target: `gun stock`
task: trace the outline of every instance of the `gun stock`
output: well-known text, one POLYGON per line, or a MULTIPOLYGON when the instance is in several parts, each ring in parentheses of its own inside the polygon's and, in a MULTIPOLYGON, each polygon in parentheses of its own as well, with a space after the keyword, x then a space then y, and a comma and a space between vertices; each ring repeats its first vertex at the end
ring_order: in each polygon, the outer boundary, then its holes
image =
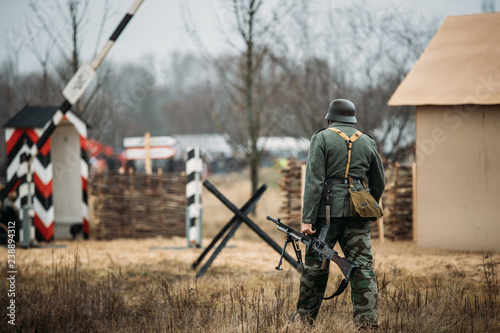
POLYGON ((333 261, 337 264, 342 272, 346 278, 346 279, 351 280, 355 273, 357 269, 357 265, 344 258, 337 256, 332 256, 334 257, 330 259, 333 261))

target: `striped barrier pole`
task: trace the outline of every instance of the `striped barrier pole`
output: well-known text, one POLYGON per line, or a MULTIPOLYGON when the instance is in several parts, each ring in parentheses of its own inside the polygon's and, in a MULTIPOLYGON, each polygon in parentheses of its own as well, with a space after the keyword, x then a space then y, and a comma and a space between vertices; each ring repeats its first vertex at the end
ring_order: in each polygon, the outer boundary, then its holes
POLYGON ((202 160, 200 155, 200 151, 198 147, 190 147, 187 149, 186 172, 187 176, 186 195, 187 199, 186 216, 186 227, 187 247, 201 247, 202 229, 202 216, 201 195, 202 191, 201 176, 203 165, 202 160))
MULTIPOLYGON (((32 146, 29 153, 29 166, 40 150, 48 140, 62 120, 67 112, 71 107, 83 94, 85 90, 96 75, 96 71, 113 45, 144 0, 136 0, 133 4, 122 20, 109 39, 92 62, 83 64, 71 79, 63 91, 63 95, 65 99, 50 121, 41 137, 32 146)), ((25 176, 28 171, 29 167, 20 167, 18 171, 9 181, 0 193, 0 203, 4 200, 17 183, 25 176)), ((29 195, 32 193, 26 193, 29 195)))

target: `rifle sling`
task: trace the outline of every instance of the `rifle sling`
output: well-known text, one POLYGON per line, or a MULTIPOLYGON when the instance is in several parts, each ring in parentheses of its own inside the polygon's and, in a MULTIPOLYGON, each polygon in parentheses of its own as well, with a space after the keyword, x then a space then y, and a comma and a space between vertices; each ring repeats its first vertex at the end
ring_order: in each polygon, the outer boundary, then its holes
POLYGON ((345 279, 344 278, 341 282, 341 283, 338 288, 331 296, 327 297, 323 297, 323 300, 328 300, 333 298, 343 293, 347 286, 348 286, 349 282, 349 280, 345 279))

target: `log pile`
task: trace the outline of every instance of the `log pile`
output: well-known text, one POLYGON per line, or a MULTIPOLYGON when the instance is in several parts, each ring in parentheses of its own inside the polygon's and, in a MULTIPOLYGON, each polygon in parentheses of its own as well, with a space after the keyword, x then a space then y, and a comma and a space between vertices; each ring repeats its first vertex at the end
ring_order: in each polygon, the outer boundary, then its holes
POLYGON ((179 236, 185 236, 186 183, 186 175, 182 173, 171 173, 159 175, 104 173, 94 173, 89 180, 89 194, 93 197, 89 202, 94 215, 94 225, 91 229, 91 235, 99 239, 132 238, 142 238, 160 236, 168 237, 179 236))
POLYGON ((300 229, 302 200, 301 193, 302 192, 301 185, 301 175, 302 163, 294 160, 290 160, 287 166, 281 170, 282 176, 279 181, 278 186, 282 193, 283 198, 282 205, 280 209, 280 215, 282 222, 287 224, 297 229, 300 229))
POLYGON ((413 195, 412 172, 412 166, 402 166, 397 163, 393 165, 387 165, 386 170, 387 186, 383 195, 384 219, 384 229, 385 237, 391 240, 413 240, 413 195))

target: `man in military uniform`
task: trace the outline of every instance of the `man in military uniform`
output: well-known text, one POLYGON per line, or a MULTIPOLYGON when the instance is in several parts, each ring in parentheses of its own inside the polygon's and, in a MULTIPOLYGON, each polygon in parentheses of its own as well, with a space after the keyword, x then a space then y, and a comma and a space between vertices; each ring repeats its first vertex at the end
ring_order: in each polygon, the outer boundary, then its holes
MULTIPOLYGON (((358 268, 351 282, 351 289, 354 323, 360 327, 376 328, 378 319, 377 314, 377 286, 372 265, 373 259, 370 241, 370 220, 357 220, 351 217, 348 186, 348 181, 345 174, 348 160, 348 149, 345 140, 338 134, 330 130, 322 129, 312 136, 307 162, 302 217, 302 232, 309 235, 318 234, 326 221, 327 204, 330 206, 331 228, 328 241, 332 248, 338 241, 346 258, 356 263, 358 268), (331 186, 332 197, 328 204, 323 196, 326 179, 331 186)), ((353 143, 348 177, 351 177, 357 190, 363 190, 363 180, 368 178, 371 194, 378 203, 385 188, 384 169, 374 140, 364 133, 353 143)), ((317 317, 324 295, 328 280, 329 270, 321 270, 322 260, 317 252, 311 249, 306 253, 303 273, 301 278, 299 299, 297 305, 297 313, 303 319, 312 323, 317 317)), ((355 115, 355 106, 351 101, 338 99, 331 102, 326 118, 330 128, 336 128, 350 137, 357 131, 353 124, 357 122, 355 115)))

